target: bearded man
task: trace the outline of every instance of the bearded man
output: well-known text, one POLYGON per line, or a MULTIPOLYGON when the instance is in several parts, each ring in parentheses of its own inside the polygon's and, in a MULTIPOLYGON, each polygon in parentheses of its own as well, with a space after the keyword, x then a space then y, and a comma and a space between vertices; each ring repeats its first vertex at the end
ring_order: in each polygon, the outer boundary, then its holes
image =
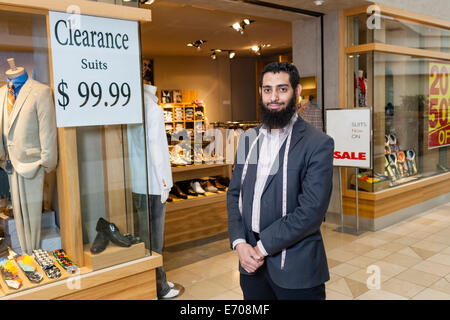
POLYGON ((239 255, 240 284, 245 300, 270 300, 287 299, 306 300, 310 299, 325 300, 325 282, 329 280, 329 274, 325 250, 320 228, 329 204, 332 188, 334 140, 297 115, 295 103, 301 92, 300 77, 296 67, 288 63, 275 62, 267 65, 261 73, 259 90, 261 98, 260 107, 262 125, 253 129, 248 130, 240 136, 233 174, 227 194, 229 240, 232 248, 239 255))

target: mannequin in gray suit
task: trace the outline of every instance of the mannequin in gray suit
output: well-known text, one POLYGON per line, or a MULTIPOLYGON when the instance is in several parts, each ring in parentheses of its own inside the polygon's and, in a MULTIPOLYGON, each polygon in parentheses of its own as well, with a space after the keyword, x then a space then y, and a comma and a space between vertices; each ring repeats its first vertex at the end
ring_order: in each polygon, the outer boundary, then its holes
POLYGON ((261 98, 260 109, 263 125, 247 131, 240 136, 234 169, 227 196, 229 237, 232 247, 239 254, 240 283, 245 299, 259 300, 264 299, 325 299, 325 282, 329 280, 328 267, 320 227, 329 204, 332 186, 334 140, 296 115, 295 101, 301 92, 298 71, 294 65, 276 62, 268 65, 263 69, 260 80, 260 90, 261 98))
POLYGON ((20 244, 23 252, 31 253, 32 249, 40 249, 40 238, 44 176, 44 171, 49 172, 55 169, 57 162, 57 138, 55 113, 51 89, 43 84, 28 78, 26 71, 20 67, 16 67, 13 59, 7 59, 11 67, 6 73, 8 84, 0 88, 0 131, 2 135, 2 143, 0 143, 0 165, 8 172, 15 222, 20 244))

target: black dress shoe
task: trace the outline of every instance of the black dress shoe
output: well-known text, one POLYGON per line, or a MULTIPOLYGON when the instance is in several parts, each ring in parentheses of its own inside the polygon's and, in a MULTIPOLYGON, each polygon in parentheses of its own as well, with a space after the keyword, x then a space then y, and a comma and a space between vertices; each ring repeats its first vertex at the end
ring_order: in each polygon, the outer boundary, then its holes
POLYGON ((130 247, 131 245, 130 241, 123 235, 122 235, 117 227, 114 223, 110 223, 104 219, 103 218, 99 218, 96 228, 97 232, 104 232, 110 241, 119 246, 124 247, 130 247))
POLYGON ((177 184, 174 184, 171 190, 171 193, 177 197, 183 199, 187 199, 188 197, 181 189, 177 184))
POLYGON ((131 234, 128 233, 124 235, 130 242, 133 246, 133 244, 137 244, 138 243, 143 241, 139 238, 141 237, 131 235, 131 234))
POLYGON ((109 238, 107 234, 105 232, 101 231, 100 230, 97 234, 91 247, 90 250, 93 254, 97 254, 100 253, 105 250, 109 242, 109 238))

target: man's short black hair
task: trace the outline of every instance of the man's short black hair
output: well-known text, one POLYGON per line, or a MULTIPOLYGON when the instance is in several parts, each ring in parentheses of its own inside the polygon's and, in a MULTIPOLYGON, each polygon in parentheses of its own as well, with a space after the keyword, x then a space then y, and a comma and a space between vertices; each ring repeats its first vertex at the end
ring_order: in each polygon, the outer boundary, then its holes
POLYGON ((265 66, 261 73, 259 85, 262 87, 263 78, 265 73, 271 72, 274 73, 285 72, 289 74, 289 78, 291 86, 295 90, 298 85, 300 81, 300 78, 298 70, 294 65, 286 62, 272 62, 265 66))

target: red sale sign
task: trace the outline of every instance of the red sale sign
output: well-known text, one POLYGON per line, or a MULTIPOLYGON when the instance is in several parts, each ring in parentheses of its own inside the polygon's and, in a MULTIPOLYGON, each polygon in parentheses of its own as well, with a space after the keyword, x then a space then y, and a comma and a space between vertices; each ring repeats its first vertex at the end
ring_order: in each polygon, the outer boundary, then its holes
POLYGON ((449 75, 450 71, 450 63, 442 62, 430 62, 429 67, 429 86, 430 88, 428 134, 428 145, 429 149, 447 146, 450 145, 450 90, 449 85, 450 79, 449 75))

